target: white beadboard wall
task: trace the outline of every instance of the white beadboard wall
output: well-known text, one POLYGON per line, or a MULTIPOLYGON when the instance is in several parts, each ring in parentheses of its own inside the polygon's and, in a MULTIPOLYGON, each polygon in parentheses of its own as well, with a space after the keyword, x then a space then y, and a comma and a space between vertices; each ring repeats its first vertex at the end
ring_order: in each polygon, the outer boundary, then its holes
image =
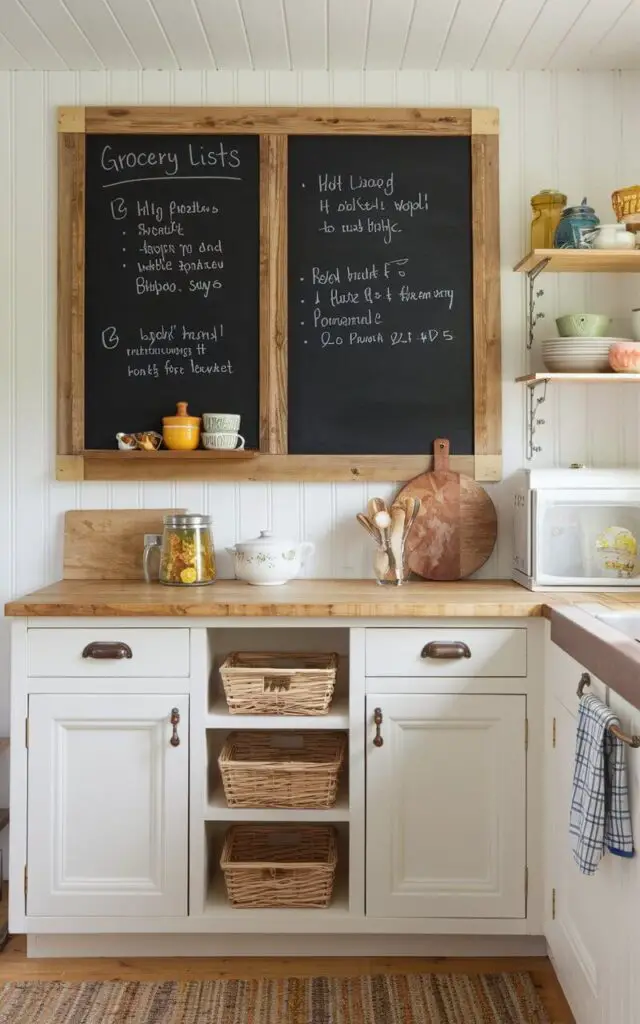
MULTIPOLYGON (((315 541, 316 555, 305 571, 314 577, 358 577, 369 574, 370 542, 353 518, 372 493, 393 494, 394 484, 65 484, 54 481, 56 264, 56 106, 63 104, 176 104, 496 105, 501 113, 501 222, 504 398, 504 482, 490 488, 501 518, 498 545, 482 576, 510 575, 509 477, 524 461, 524 405, 522 389, 511 381, 524 369, 524 281, 510 269, 526 248, 529 215, 528 197, 540 188, 559 187, 575 202, 586 194, 605 220, 611 220, 610 191, 637 181, 640 159, 637 104, 639 73, 394 72, 0 72, 0 576, 0 601, 50 582, 60 575, 62 513, 72 508, 182 505, 212 513, 222 576, 231 571, 224 547, 268 527, 279 533, 315 541)), ((636 464, 639 444, 637 390, 633 387, 574 386, 550 391, 539 438, 545 449, 536 464, 562 466, 574 461, 603 465, 636 464)), ((628 330, 624 314, 640 301, 633 293, 633 282, 622 277, 561 275, 544 279, 546 320, 551 327, 555 314, 586 309, 624 315, 615 329, 628 330)), ((0 732, 7 728, 8 635, 5 622, 0 634, 0 732)))

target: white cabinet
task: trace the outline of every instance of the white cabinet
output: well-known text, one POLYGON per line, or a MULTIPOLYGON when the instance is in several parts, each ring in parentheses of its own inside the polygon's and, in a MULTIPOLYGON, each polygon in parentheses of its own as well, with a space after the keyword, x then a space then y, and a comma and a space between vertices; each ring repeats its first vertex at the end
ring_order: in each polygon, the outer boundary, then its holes
POLYGON ((601 955, 608 940, 602 926, 609 913, 603 898, 609 866, 602 862, 595 876, 582 876, 573 859, 570 835, 568 831, 572 785, 576 727, 577 718, 556 697, 552 708, 555 721, 556 746, 552 756, 552 794, 547 816, 549 839, 553 850, 550 870, 552 893, 551 917, 546 932, 551 954, 574 1013, 580 1024, 595 1024, 603 1021, 600 1003, 601 976, 603 967, 601 955))
POLYGON ((522 695, 468 694, 388 694, 367 695, 367 817, 366 910, 371 916, 465 918, 523 918, 526 914, 525 878, 526 870, 526 697, 522 695), (380 746, 374 745, 376 707, 381 710, 380 746))
POLYGON ((27 909, 28 916, 177 916, 187 914, 188 842, 188 761, 189 697, 184 695, 121 695, 36 694, 29 697, 27 909), (177 707, 181 721, 171 726, 172 708, 177 707))
MULTIPOLYGON (((638 859, 625 860, 606 853, 593 876, 583 876, 574 860, 569 826, 578 715, 577 687, 584 667, 551 643, 547 659, 547 746, 545 754, 546 770, 546 872, 548 885, 545 930, 551 959, 578 1024, 634 1024, 638 1019, 637 993, 631 998, 633 986, 640 991, 637 980, 636 952, 639 932, 637 921, 638 859)), ((636 787, 639 751, 628 750, 630 798, 636 844, 640 838, 640 793, 636 787)), ((637 731, 639 715, 612 693, 609 703, 620 717, 623 729, 637 731)), ((590 691, 604 700, 608 695, 602 683, 592 676, 590 691)))

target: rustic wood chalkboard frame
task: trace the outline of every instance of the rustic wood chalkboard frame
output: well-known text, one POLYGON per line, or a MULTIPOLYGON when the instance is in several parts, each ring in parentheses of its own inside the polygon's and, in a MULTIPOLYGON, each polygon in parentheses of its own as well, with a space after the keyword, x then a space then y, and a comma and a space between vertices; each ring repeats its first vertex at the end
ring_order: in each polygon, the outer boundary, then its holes
POLYGON ((250 480, 369 481, 406 480, 431 466, 431 455, 287 455, 287 137, 294 134, 471 136, 474 360, 474 454, 451 456, 452 468, 488 482, 501 479, 501 369, 498 156, 498 110, 491 108, 388 108, 142 107, 65 107, 58 110, 58 390, 56 478, 63 480, 250 480), (259 134, 260 140, 260 454, 243 460, 206 451, 143 453, 84 450, 84 324, 85 140, 86 134, 259 134))

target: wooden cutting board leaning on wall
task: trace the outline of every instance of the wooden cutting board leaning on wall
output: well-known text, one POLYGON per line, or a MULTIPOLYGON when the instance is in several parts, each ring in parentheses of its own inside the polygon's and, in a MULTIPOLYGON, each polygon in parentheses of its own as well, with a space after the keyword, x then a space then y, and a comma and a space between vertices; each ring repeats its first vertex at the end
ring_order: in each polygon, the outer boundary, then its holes
POLYGON ((406 541, 409 569, 428 580, 451 581, 466 577, 481 567, 493 551, 497 536, 497 517, 494 505, 486 491, 474 479, 449 470, 449 440, 440 438, 434 442, 434 468, 410 481, 400 492, 399 497, 418 497, 421 502, 421 508, 406 541))
POLYGON ((183 513, 185 509, 134 509, 130 510, 100 510, 70 511, 65 514, 63 570, 63 578, 67 580, 144 580, 142 561, 145 533, 161 534, 163 529, 163 517, 168 514, 183 513))

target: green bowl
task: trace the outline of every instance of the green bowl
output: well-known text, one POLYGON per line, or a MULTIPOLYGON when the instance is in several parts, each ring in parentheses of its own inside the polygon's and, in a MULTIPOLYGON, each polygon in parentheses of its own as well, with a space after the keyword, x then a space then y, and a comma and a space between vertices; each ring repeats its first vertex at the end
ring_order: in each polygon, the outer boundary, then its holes
POLYGON ((612 319, 607 315, 587 313, 577 313, 562 316, 556 319, 556 324, 558 332, 561 337, 575 337, 579 336, 594 337, 601 337, 605 336, 612 319))

